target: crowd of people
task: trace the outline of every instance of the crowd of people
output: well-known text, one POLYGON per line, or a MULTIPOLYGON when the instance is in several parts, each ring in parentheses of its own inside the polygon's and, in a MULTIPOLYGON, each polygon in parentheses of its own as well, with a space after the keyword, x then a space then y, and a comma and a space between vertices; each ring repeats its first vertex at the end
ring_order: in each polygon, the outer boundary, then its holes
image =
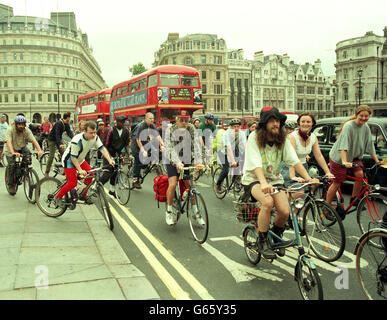
MULTIPOLYGON (((144 120, 131 129, 126 126, 127 120, 124 116, 116 116, 114 127, 106 128, 104 121, 80 121, 76 133, 72 132, 69 125, 71 114, 67 113, 52 126, 46 117, 43 124, 37 127, 26 128, 26 118, 20 113, 9 126, 5 120, 5 115, 0 115, 0 157, 3 151, 2 146, 10 168, 10 184, 13 176, 12 166, 17 156, 30 154, 26 144, 32 143, 41 157, 43 140, 47 138, 49 155, 45 175, 49 175, 56 150, 60 151, 67 182, 57 195, 56 203, 59 208, 65 206, 63 196, 77 185, 77 172, 84 176, 90 169, 88 154, 92 148, 97 149, 105 167, 111 165, 111 169, 103 173, 100 180, 103 184, 110 181, 110 195, 114 196, 114 157, 124 152, 134 158, 133 177, 133 186, 138 189, 142 188, 139 179, 141 170, 145 164, 162 160, 165 166, 168 177, 167 204, 165 218, 167 225, 174 225, 177 221, 172 205, 178 180, 179 172, 188 166, 193 166, 198 170, 212 163, 213 159, 222 164, 222 171, 216 183, 219 189, 231 169, 233 174, 240 175, 245 194, 261 203, 261 208, 256 229, 259 238, 258 249, 266 259, 272 259, 275 255, 268 242, 267 236, 270 223, 270 215, 274 205, 277 213, 271 230, 281 238, 290 212, 289 203, 284 192, 274 192, 275 186, 304 182, 318 183, 318 179, 313 179, 308 172, 309 155, 313 154, 320 167, 333 182, 328 192, 327 201, 331 202, 333 197, 346 175, 347 169, 352 169, 355 177, 361 177, 363 173, 361 168, 352 168, 352 163, 360 163, 364 153, 368 153, 376 162, 381 163, 376 154, 370 129, 366 123, 373 112, 368 106, 359 106, 354 115, 343 124, 336 141, 330 153, 329 166, 322 155, 318 140, 311 130, 316 123, 312 114, 307 112, 300 114, 296 123, 286 121, 287 117, 274 107, 262 108, 259 118, 248 123, 246 130, 241 130, 241 119, 232 119, 227 128, 218 128, 214 123, 214 116, 207 112, 202 122, 198 117, 190 122, 190 114, 184 110, 179 111, 174 124, 156 129, 153 113, 147 113, 144 120), (62 136, 65 131, 71 141, 65 149, 62 136)), ((193 210, 199 225, 204 223, 193 198, 193 210)), ((87 194, 80 194, 86 203, 93 203, 87 194)), ((355 197, 360 187, 355 183, 352 196, 355 197)), ((185 183, 188 188, 190 180, 185 176, 185 183)), ((86 186, 92 179, 87 179, 86 186)))

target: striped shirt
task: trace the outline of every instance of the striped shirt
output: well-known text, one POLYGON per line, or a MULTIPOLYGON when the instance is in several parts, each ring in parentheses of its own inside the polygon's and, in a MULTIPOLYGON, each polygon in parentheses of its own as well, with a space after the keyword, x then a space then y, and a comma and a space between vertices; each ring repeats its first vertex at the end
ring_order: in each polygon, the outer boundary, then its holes
POLYGON ((76 157, 80 165, 84 162, 86 156, 90 149, 94 147, 100 151, 104 148, 103 144, 99 137, 96 134, 95 139, 87 140, 84 133, 79 133, 72 138, 71 142, 66 149, 62 157, 62 164, 64 168, 75 168, 75 167, 71 159, 76 157))

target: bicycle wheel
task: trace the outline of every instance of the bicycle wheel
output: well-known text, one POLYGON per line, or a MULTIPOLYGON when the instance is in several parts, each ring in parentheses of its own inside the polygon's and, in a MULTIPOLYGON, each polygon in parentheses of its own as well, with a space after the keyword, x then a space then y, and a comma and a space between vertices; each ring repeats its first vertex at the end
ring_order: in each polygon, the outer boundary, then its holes
POLYGON ((122 205, 126 205, 128 202, 130 198, 131 188, 129 176, 123 172, 124 171, 119 170, 116 178, 115 185, 115 192, 117 199, 118 202, 122 205))
POLYGON ((233 195, 235 200, 238 199, 243 189, 243 187, 241 183, 241 176, 236 176, 233 186, 233 195))
POLYGON ((303 229, 306 235, 307 240, 312 250, 318 258, 324 261, 329 262, 335 261, 341 257, 344 251, 346 238, 345 237, 345 230, 342 222, 335 209, 324 200, 309 201, 304 209, 303 220, 303 229))
POLYGON ((3 152, 0 160, 4 167, 7 167, 8 163, 7 158, 4 154, 3 152))
POLYGON ((57 207, 55 203, 56 194, 58 193, 62 185, 58 179, 51 177, 46 177, 39 181, 36 187, 35 192, 35 200, 37 205, 42 212, 46 215, 50 217, 58 217, 62 215, 66 211, 67 207, 63 208, 57 207))
POLYGON ((213 180, 212 184, 215 194, 218 199, 222 199, 226 196, 228 188, 228 182, 227 184, 228 179, 227 177, 225 178, 219 188, 219 190, 217 190, 217 182, 219 179, 220 174, 222 170, 222 167, 218 167, 215 171, 213 176, 213 180))
POLYGON ((252 226, 249 226, 245 228, 243 232, 244 248, 245 253, 249 261, 254 265, 256 265, 261 259, 261 254, 258 250, 258 238, 254 229, 252 226))
POLYGON ((187 206, 187 213, 189 221, 191 232, 194 238, 197 242, 201 244, 205 242, 207 238, 209 229, 209 221, 208 214, 205 202, 201 194, 194 189, 191 194, 190 202, 187 206), (197 208, 198 210, 196 214, 193 210, 192 199, 193 194, 195 196, 197 208))
POLYGON ((40 166, 41 171, 43 175, 45 175, 47 164, 49 156, 49 152, 45 152, 39 160, 40 166))
POLYGON ((35 195, 34 193, 37 185, 39 181, 39 179, 38 175, 34 169, 30 168, 26 173, 24 176, 23 187, 24 185, 24 192, 26 197, 29 202, 33 204, 36 202, 35 199, 35 195))
MULTIPOLYGON (((361 199, 357 208, 357 222, 362 235, 363 234, 373 228, 376 228, 380 226, 382 222, 382 218, 385 212, 387 212, 387 198, 380 194, 371 194, 366 196, 361 199), (371 216, 372 213, 373 219, 371 216)), ((376 247, 379 244, 375 243, 376 247)))
POLYGON ((355 253, 356 255, 356 274, 362 291, 366 298, 370 300, 382 300, 387 299, 387 231, 374 230, 362 239, 358 245, 355 253), (379 243, 378 247, 375 247, 374 243, 379 243))
POLYGON ((295 269, 295 279, 297 282, 301 295, 304 300, 323 300, 323 290, 320 277, 319 276, 317 270, 312 268, 310 261, 306 262, 303 258, 303 260, 297 262, 295 269))
POLYGON ((113 230, 114 226, 111 212, 109 203, 107 200, 105 191, 103 185, 99 183, 97 187, 97 193, 101 208, 102 213, 105 220, 110 230, 113 230))

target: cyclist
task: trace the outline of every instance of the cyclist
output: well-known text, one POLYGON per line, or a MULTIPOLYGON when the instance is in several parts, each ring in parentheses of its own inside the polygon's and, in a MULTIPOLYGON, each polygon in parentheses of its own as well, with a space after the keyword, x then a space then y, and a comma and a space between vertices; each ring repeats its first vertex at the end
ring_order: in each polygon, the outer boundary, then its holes
MULTIPOLYGON (((308 169, 307 157, 312 151, 316 160, 327 176, 333 178, 333 177, 323 156, 320 149, 318 140, 315 134, 311 132, 312 127, 316 124, 314 117, 311 113, 307 112, 303 112, 298 116, 297 123, 299 128, 288 135, 291 143, 296 152, 298 157, 307 171, 308 169)), ((281 165, 281 173, 285 181, 285 186, 288 186, 295 182, 305 182, 302 178, 296 175, 294 167, 288 168, 284 165, 281 165)))
POLYGON ((43 141, 48 138, 49 133, 52 128, 52 124, 49 122, 49 118, 48 117, 44 117, 44 121, 40 126, 40 136, 38 142, 42 149, 42 147, 43 141))
MULTIPOLYGON (((155 146, 156 140, 150 141, 153 139, 157 139, 162 153, 164 150, 163 142, 158 130, 154 124, 154 116, 152 112, 146 113, 144 121, 136 125, 135 130, 131 144, 131 151, 134 158, 133 177, 133 187, 140 189, 142 188, 138 180, 140 176, 141 170, 144 163, 146 163, 148 155, 148 151, 153 150, 157 148, 157 162, 159 158, 158 147, 155 146)), ((152 160, 155 158, 153 155, 152 160)))
POLYGON ((201 122, 198 128, 199 132, 199 140, 203 148, 205 156, 206 163, 210 163, 211 162, 212 154, 213 138, 216 134, 217 127, 214 123, 214 116, 210 113, 206 113, 204 117, 204 122, 201 122))
POLYGON ((27 147, 27 143, 30 142, 34 145, 38 152, 39 159, 43 153, 39 145, 30 129, 26 127, 26 117, 19 115, 15 117, 14 122, 7 130, 6 133, 4 154, 7 156, 8 166, 8 181, 9 191, 11 195, 15 195, 16 192, 14 184, 15 178, 15 158, 20 156, 22 154, 27 164, 31 164, 32 160, 31 153, 27 147))
POLYGON ((230 128, 226 131, 222 137, 223 141, 223 149, 220 155, 220 159, 223 164, 222 170, 216 183, 217 187, 216 188, 217 191, 221 191, 221 186, 225 178, 227 177, 230 167, 235 168, 239 166, 239 170, 233 170, 233 175, 241 175, 241 171, 243 167, 243 163, 244 153, 246 146, 246 137, 245 133, 240 131, 241 123, 241 119, 232 119, 230 122, 230 128))
POLYGON ((284 127, 287 133, 288 134, 292 133, 297 127, 297 123, 293 121, 286 121, 284 127))
MULTIPOLYGON (((376 163, 383 164, 378 158, 375 151, 375 147, 372 141, 372 135, 369 127, 367 123, 372 113, 370 106, 362 105, 355 109, 355 114, 341 124, 337 139, 332 148, 329 154, 330 160, 330 168, 332 173, 335 177, 327 192, 326 201, 330 204, 335 196, 337 191, 340 187, 342 182, 346 181, 347 169, 350 169, 351 173, 358 178, 364 178, 363 169, 359 167, 353 168, 351 163, 356 163, 362 166, 361 160, 364 153, 369 153, 376 163)), ((362 188, 363 181, 355 181, 350 202, 352 203, 362 188)))
POLYGON ((201 120, 199 118, 195 118, 192 123, 195 127, 196 131, 197 130, 199 129, 199 124, 200 126, 201 120))
POLYGON ((62 135, 65 130, 69 138, 73 138, 73 134, 70 128, 69 124, 71 115, 69 111, 63 114, 63 119, 58 120, 54 125, 50 132, 48 136, 49 156, 47 163, 46 169, 45 176, 48 177, 55 154, 57 148, 63 156, 64 146, 62 142, 62 135))
MULTIPOLYGON (((246 195, 250 196, 260 202, 261 208, 258 218, 258 226, 256 229, 258 236, 258 250, 266 259, 274 259, 276 255, 269 245, 267 236, 270 223, 270 217, 273 204, 277 210, 277 213, 272 230, 276 234, 281 238, 283 233, 285 224, 288 219, 290 210, 288 200, 286 195, 283 191, 274 194, 274 185, 282 185, 284 181, 280 173, 280 164, 283 160, 287 166, 295 166, 297 172, 307 181, 312 181, 318 183, 318 179, 312 179, 299 160, 295 151, 291 144, 283 127, 287 116, 281 113, 274 107, 265 107, 261 109, 260 118, 256 131, 251 134, 247 142, 244 172, 242 179, 246 195)), ((285 249, 279 249, 278 254, 282 256, 285 254, 285 249)))
MULTIPOLYGON (((188 122, 189 120, 189 113, 182 109, 176 117, 176 122, 165 131, 166 152, 164 158, 166 160, 166 168, 168 176, 167 204, 166 219, 166 223, 173 226, 176 222, 176 217, 172 206, 176 188, 179 172, 186 166, 190 166, 194 161, 195 169, 199 170, 202 168, 201 149, 199 141, 196 135, 194 126, 188 122)), ((195 198, 192 199, 194 213, 198 223, 205 226, 205 223, 198 211, 195 198)), ((190 188, 190 182, 189 177, 185 176, 184 180, 186 188, 190 188)))
POLYGON ((246 138, 247 139, 251 132, 254 132, 255 128, 256 130, 257 122, 253 120, 251 120, 247 123, 246 138))
MULTIPOLYGON (((124 148, 128 156, 130 155, 130 147, 129 145, 130 133, 128 128, 124 126, 127 117, 120 115, 116 116, 116 126, 107 130, 106 131, 102 140, 109 153, 111 157, 119 156, 124 148)), ((101 175, 100 182, 104 185, 110 178, 110 189, 109 194, 116 197, 114 189, 116 175, 114 172, 114 168, 110 167, 108 172, 106 171, 101 175)), ((107 166, 108 162, 106 158, 103 161, 103 166, 107 166)))
MULTIPOLYGON (((6 132, 8 128, 8 124, 6 120, 6 116, 5 114, 1 114, 0 119, 0 161, 2 161, 3 157, 2 158, 4 145, 6 138, 6 132)), ((4 166, 2 162, 0 162, 0 167, 4 167, 4 166)))
MULTIPOLYGON (((61 208, 65 208, 65 203, 62 197, 69 191, 77 186, 77 170, 81 176, 87 176, 87 171, 92 170, 86 160, 85 162, 85 157, 92 147, 94 147, 101 151, 102 154, 110 165, 114 166, 115 164, 114 160, 110 157, 109 153, 98 136, 96 134, 96 125, 94 121, 87 121, 85 124, 84 132, 74 136, 62 156, 62 163, 67 180, 67 184, 65 184, 56 196, 56 205, 61 208)), ((84 200, 88 205, 93 203, 90 197, 87 197, 87 192, 80 192, 80 200, 84 200)), ((87 186, 91 183, 92 178, 84 180, 87 186)))

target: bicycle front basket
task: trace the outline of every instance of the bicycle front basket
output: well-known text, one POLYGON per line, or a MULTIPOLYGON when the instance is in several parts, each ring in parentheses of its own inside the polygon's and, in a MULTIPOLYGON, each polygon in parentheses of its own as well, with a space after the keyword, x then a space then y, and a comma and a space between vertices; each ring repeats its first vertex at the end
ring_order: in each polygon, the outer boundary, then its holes
POLYGON ((248 223, 252 221, 257 221, 258 216, 260 209, 260 207, 259 202, 245 202, 233 201, 234 203, 234 212, 238 221, 248 223))

